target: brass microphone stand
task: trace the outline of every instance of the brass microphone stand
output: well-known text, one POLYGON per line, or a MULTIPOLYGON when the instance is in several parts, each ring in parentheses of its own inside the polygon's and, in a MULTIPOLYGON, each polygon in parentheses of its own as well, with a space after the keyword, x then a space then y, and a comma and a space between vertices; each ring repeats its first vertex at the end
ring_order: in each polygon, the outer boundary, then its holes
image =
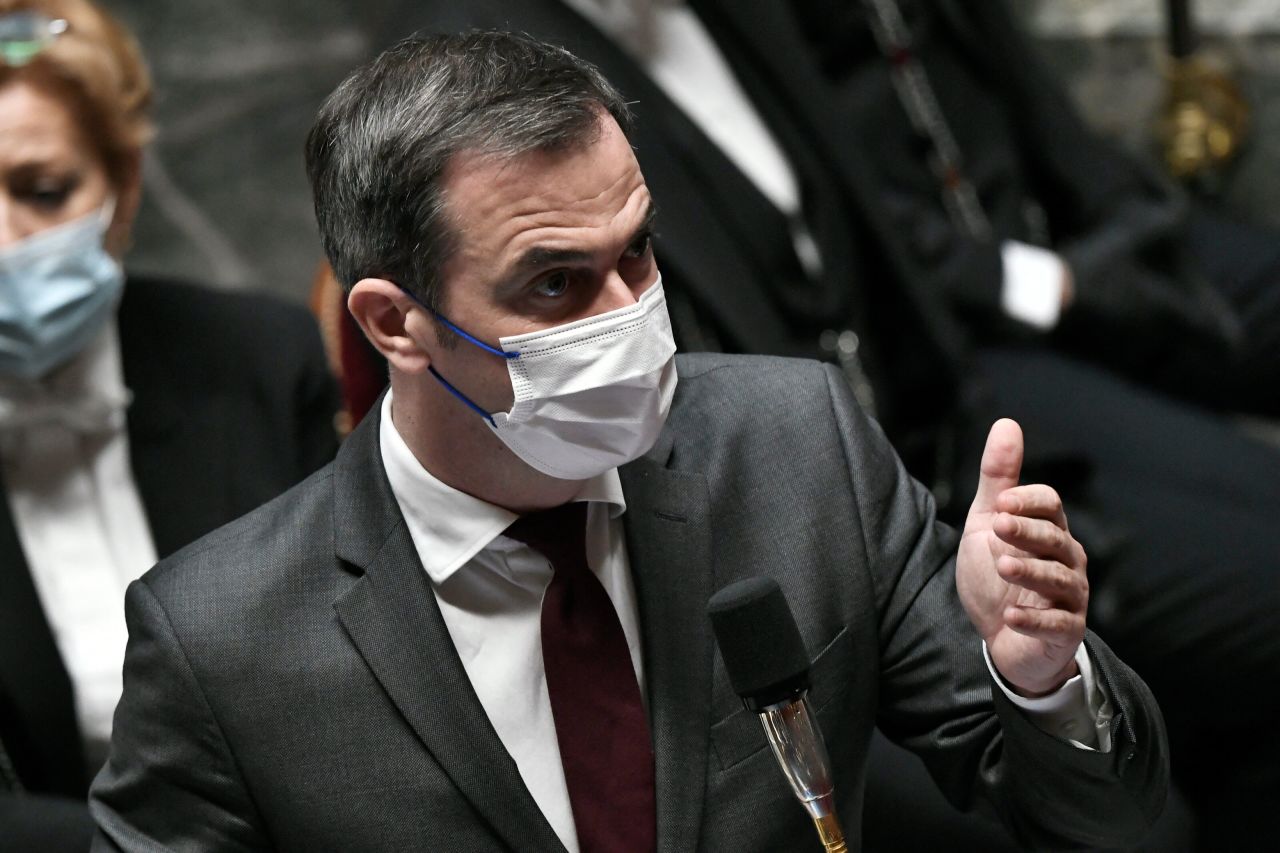
POLYGON ((836 809, 833 784, 825 744, 807 698, 802 691, 797 697, 758 709, 761 723, 776 760, 792 788, 793 792, 812 819, 826 853, 847 853, 847 846, 836 809))

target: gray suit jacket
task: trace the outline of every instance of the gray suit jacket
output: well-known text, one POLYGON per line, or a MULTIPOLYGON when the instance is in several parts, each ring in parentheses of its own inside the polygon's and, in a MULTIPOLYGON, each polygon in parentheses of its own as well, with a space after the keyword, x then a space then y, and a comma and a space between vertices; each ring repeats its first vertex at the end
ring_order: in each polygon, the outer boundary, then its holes
MULTIPOLYGON (((857 845, 867 742, 874 724, 921 754, 949 798, 965 807, 986 804, 1028 844, 1115 843, 1135 839, 1163 806, 1168 756, 1160 713, 1145 686, 1092 634, 1087 647, 1117 708, 1110 754, 1079 751, 1030 725, 993 687, 954 587, 955 532, 935 522, 929 494, 907 476, 877 427, 859 411, 838 372, 810 362, 725 356, 681 356, 680 387, 666 431, 648 456, 622 469, 626 537, 639 605, 657 770, 658 839, 661 851, 819 849, 811 827, 774 766, 754 716, 742 710, 718 659, 703 608, 712 591, 743 576, 770 575, 787 591, 814 662, 812 696, 831 752, 845 826, 857 845)), ((490 725, 456 654, 380 463, 376 407, 328 467, 285 495, 173 556, 130 587, 126 605, 131 636, 111 758, 92 788, 91 808, 100 826, 96 850, 200 849, 525 851, 562 849, 490 725)))

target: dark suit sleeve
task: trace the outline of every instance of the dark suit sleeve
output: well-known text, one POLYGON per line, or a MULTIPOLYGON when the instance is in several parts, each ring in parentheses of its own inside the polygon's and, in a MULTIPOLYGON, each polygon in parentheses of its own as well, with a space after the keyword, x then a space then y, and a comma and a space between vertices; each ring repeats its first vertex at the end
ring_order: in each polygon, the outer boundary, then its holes
POLYGON ((1134 159, 1085 124, 1068 96, 1003 1, 963 4, 947 0, 948 14, 961 39, 1007 101, 1036 193, 1048 216, 1054 247, 1068 263, 1075 281, 1077 301, 1064 317, 1064 331, 1086 345, 1108 342, 1115 347, 1115 330, 1147 328, 1142 347, 1127 356, 1138 364, 1158 356, 1152 345, 1176 338, 1178 347, 1199 346, 1204 357, 1226 356, 1239 341, 1239 321, 1231 307, 1198 272, 1185 243, 1188 209, 1185 197, 1151 167, 1134 159))
POLYGON ((994 687, 982 655, 980 641, 960 603, 955 584, 956 532, 935 521, 932 496, 906 473, 877 426, 860 411, 839 372, 827 368, 828 387, 864 535, 879 624, 881 670, 878 724, 888 737, 919 754, 945 795, 961 809, 981 808, 996 813, 1021 843, 1037 848, 1066 846, 1077 842, 1109 847, 1139 839, 1162 809, 1168 782, 1167 748, 1161 715, 1148 689, 1094 636, 1087 645, 1117 712, 1113 724, 1113 749, 1108 753, 1085 752, 1038 729, 994 687))
POLYGON ((126 596, 126 617, 130 635, 123 671, 127 688, 115 713, 111 753, 90 791, 90 810, 98 826, 93 851, 153 851, 185 849, 229 851, 260 849, 267 846, 257 813, 236 763, 160 603, 143 581, 131 583, 126 596))

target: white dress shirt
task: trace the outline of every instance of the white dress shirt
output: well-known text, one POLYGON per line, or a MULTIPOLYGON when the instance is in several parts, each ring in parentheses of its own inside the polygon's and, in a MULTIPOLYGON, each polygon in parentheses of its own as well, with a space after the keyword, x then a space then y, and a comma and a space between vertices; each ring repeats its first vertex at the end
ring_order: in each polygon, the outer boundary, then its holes
MULTIPOLYGON (((787 156, 760 117, 714 41, 693 10, 677 0, 649 0, 652 31, 651 48, 636 56, 625 28, 635 26, 635 13, 626 9, 630 0, 563 0, 628 51, 663 91, 790 222, 797 255, 805 271, 815 277, 821 273, 821 254, 802 218, 802 203, 798 182, 787 156)), ((1059 322, 1066 272, 1065 260, 1050 250, 1017 241, 1004 241, 1001 245, 1002 269, 1001 308, 1012 318, 1042 330, 1052 329, 1059 322)))
MULTIPOLYGON (((517 518, 515 514, 454 489, 432 476, 416 459, 395 428, 392 420, 393 396, 389 391, 382 402, 380 432, 381 454, 388 478, 423 566, 428 575, 447 628, 481 704, 534 799, 565 846, 576 853, 578 845, 545 678, 541 646, 541 604, 553 571, 548 561, 534 549, 501 534, 517 518)), ((597 575, 618 612, 643 698, 645 694, 637 608, 620 519, 626 507, 616 468, 584 483, 574 500, 588 502, 586 547, 589 568, 597 575)))
POLYGON ((89 767, 96 768, 105 757, 114 710, 122 692, 121 673, 127 636, 123 607, 125 587, 157 561, 154 543, 131 468, 125 418, 129 395, 124 385, 116 327, 112 321, 92 344, 68 363, 37 382, 0 377, 0 455, 9 506, 34 585, 72 685, 89 767))

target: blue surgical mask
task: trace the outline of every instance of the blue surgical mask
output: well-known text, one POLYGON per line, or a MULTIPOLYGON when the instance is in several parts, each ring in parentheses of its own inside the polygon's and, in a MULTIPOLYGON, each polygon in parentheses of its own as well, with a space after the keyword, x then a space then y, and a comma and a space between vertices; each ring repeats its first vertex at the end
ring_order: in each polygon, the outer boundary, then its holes
POLYGON ((84 217, 44 230, 0 250, 0 374, 35 380, 70 360, 90 343, 113 314, 123 288, 123 272, 118 262, 105 250, 104 239, 115 205, 112 201, 84 217))

